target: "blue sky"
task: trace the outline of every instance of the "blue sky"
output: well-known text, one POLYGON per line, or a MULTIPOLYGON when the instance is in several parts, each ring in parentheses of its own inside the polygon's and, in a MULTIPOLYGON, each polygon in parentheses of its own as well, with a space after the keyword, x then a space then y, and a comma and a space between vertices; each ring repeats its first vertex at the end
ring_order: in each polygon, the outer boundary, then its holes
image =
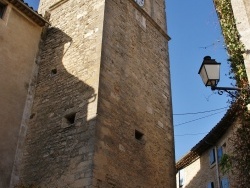
POLYGON ((24 0, 25 2, 29 4, 30 7, 34 7, 32 8, 36 10, 38 9, 38 7, 40 0, 24 0))
MULTIPOLYGON (((226 75, 229 71, 229 66, 227 62, 228 57, 225 49, 220 27, 212 0, 191 0, 187 1, 183 0, 166 0, 167 10, 167 17, 168 33, 172 39, 169 43, 169 47, 171 70, 173 110, 174 114, 184 113, 199 112, 207 111, 226 107, 230 104, 227 103, 228 99, 227 94, 219 95, 204 86, 198 73, 203 57, 208 55, 215 59, 222 64, 221 79, 219 86, 230 86, 231 81, 226 75)), ((174 115, 175 138, 176 156, 177 160, 186 153, 206 135, 201 133, 207 133, 219 122, 226 111, 226 109, 216 111, 213 111, 209 113, 205 113, 189 115, 174 115), (194 122, 192 120, 203 118, 194 122), (188 123, 184 123, 189 121, 193 122, 188 123)))
MULTIPOLYGON (((217 17, 212 0, 167 0, 166 5, 168 33, 172 39, 169 43, 169 47, 171 71, 172 97, 174 114, 193 113, 207 111, 211 113, 201 113, 189 115, 174 115, 176 161, 185 154, 217 124, 225 113, 226 109, 222 109, 229 106, 227 94, 219 95, 204 86, 198 73, 203 57, 209 55, 222 64, 221 79, 219 86, 230 86, 231 82, 226 74, 229 72, 229 66, 227 62, 228 57, 224 47, 223 39, 217 17), (211 110, 220 109, 221 110, 211 111, 211 110)), ((37 9, 39 0, 26 0, 27 3, 35 9, 37 9)))

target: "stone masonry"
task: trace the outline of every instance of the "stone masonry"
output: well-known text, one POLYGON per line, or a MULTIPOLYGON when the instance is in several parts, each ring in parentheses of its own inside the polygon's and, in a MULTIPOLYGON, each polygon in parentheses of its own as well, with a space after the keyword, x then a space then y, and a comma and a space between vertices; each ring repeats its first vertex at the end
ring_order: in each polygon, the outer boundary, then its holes
MULTIPOLYGON (((229 122, 232 123, 232 124, 225 134, 222 135, 220 139, 203 153, 201 155, 197 160, 195 160, 187 166, 182 169, 183 187, 184 188, 195 188, 208 187, 209 182, 213 182, 215 188, 216 187, 220 187, 220 181, 224 178, 228 178, 229 180, 230 188, 237 188, 240 186, 235 184, 234 179, 235 178, 234 173, 227 173, 223 174, 220 167, 219 162, 217 159, 213 165, 210 165, 209 161, 209 157, 211 149, 217 149, 218 147, 222 147, 223 149, 223 153, 226 154, 231 155, 234 149, 233 146, 234 133, 240 125, 240 123, 238 119, 234 121, 229 122)), ((179 178, 177 174, 177 187, 179 187, 178 184, 179 178)), ((233 170, 236 171, 236 169, 233 170)))
POLYGON ((174 142, 173 135, 171 95, 168 50, 168 42, 169 38, 166 33, 165 5, 164 0, 146 0, 144 7, 140 7, 132 0, 90 0, 86 1, 78 0, 41 0, 40 7, 40 12, 49 11, 51 26, 48 28, 40 50, 39 63, 39 71, 36 85, 34 102, 31 113, 23 152, 22 165, 20 166, 19 183, 26 185, 33 185, 43 187, 55 187, 88 188, 92 187, 147 188, 175 188, 174 142))
MULTIPOLYGON (((248 78, 249 83, 250 81, 250 4, 249 0, 231 0, 232 7, 237 28, 240 35, 240 40, 244 46, 245 50, 246 50, 244 54, 243 53, 244 58, 244 62, 246 70, 246 71, 248 78)), ((249 108, 250 110, 250 105, 249 108)))

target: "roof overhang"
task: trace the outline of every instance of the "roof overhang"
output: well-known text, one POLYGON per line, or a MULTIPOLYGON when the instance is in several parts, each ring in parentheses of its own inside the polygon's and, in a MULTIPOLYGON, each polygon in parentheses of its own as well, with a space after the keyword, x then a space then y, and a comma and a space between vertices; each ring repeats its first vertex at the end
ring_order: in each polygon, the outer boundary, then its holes
POLYGON ((191 152, 188 153, 176 163, 176 170, 178 171, 186 167, 195 161, 207 150, 213 146, 217 145, 216 144, 227 131, 233 124, 236 121, 237 117, 237 113, 235 112, 239 111, 239 106, 237 102, 235 102, 226 113, 222 119, 220 121, 204 138, 189 151, 191 152))
POLYGON ((9 2, 11 4, 20 11, 33 21, 37 24, 42 27, 47 23, 49 24, 49 22, 41 15, 30 7, 29 7, 27 3, 26 3, 22 0, 7 0, 7 2, 9 2))

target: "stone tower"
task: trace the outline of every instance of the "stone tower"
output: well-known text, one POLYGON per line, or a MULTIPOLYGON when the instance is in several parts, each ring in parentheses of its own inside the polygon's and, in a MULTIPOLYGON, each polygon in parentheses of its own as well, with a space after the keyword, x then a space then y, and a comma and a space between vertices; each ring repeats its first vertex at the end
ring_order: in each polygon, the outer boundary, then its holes
POLYGON ((23 184, 44 187, 67 187, 74 188, 83 187, 152 188, 175 188, 174 147, 168 48, 169 37, 166 33, 165 0, 41 0, 39 11, 43 14, 47 11, 50 15, 50 24, 41 43, 41 47, 38 59, 39 68, 34 95, 34 101, 30 115, 26 116, 28 128, 16 177, 23 184))

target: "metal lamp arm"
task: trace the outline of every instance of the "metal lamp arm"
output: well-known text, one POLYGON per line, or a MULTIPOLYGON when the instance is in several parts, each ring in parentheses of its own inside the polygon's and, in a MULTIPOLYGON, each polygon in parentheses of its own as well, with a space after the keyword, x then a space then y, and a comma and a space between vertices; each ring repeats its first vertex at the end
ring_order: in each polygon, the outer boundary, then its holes
MULTIPOLYGON (((236 98, 238 96, 236 96, 231 92, 229 91, 241 91, 245 89, 240 88, 226 87, 220 87, 212 86, 211 88, 214 92, 214 90, 218 90, 218 94, 221 95, 223 94, 223 90, 224 91, 231 95, 231 96, 236 98)), ((248 88, 247 90, 249 90, 248 88)))

